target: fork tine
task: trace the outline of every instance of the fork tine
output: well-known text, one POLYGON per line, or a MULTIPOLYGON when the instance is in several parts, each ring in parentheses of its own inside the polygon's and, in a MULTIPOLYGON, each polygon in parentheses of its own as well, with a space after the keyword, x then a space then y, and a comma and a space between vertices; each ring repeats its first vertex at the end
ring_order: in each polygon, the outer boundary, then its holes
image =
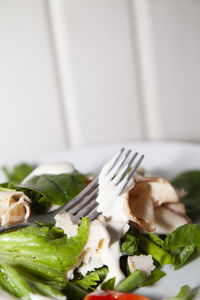
POLYGON ((74 216, 73 214, 73 216, 78 219, 82 218, 80 217, 85 217, 89 215, 90 213, 94 211, 94 210, 99 204, 94 200, 96 199, 92 199, 95 201, 91 201, 91 203, 78 212, 78 214, 74 216))
POLYGON ((137 169, 141 163, 144 157, 144 155, 141 155, 141 156, 137 162, 134 167, 125 177, 121 182, 120 184, 121 186, 120 190, 120 194, 121 194, 127 185, 130 180, 130 179, 134 174, 137 169))
POLYGON ((99 211, 98 213, 96 209, 89 214, 87 216, 89 219, 91 221, 97 218, 101 213, 99 211))
MULTIPOLYGON (((119 173, 120 174, 117 174, 115 178, 113 180, 115 184, 116 185, 120 184, 119 183, 123 178, 127 171, 130 167, 138 154, 137 152, 135 153, 134 154, 130 160, 128 164, 125 165, 119 173)), ((130 152, 131 154, 131 149, 130 152)))
POLYGON ((131 150, 128 150, 126 154, 123 156, 122 157, 122 152, 120 158, 116 163, 112 170, 109 173, 108 171, 107 177, 108 175, 111 180, 112 180, 118 172, 125 162, 131 152, 131 150))
POLYGON ((96 178, 90 183, 75 197, 71 200, 65 205, 62 208, 62 210, 69 210, 76 206, 81 200, 82 202, 82 199, 94 189, 98 184, 98 177, 96 178))
POLYGON ((118 161, 125 150, 125 148, 121 148, 120 152, 114 155, 114 157, 112 157, 110 162, 111 164, 111 166, 107 173, 108 174, 112 171, 118 161))
POLYGON ((85 207, 97 193, 98 191, 98 185, 91 193, 82 200, 77 205, 72 208, 67 210, 69 212, 72 214, 76 214, 77 212, 81 211, 81 209, 85 207))
POLYGON ((127 163, 125 166, 123 166, 119 173, 112 179, 114 180, 112 180, 115 185, 119 185, 118 184, 121 180, 126 172, 128 170, 129 166, 127 163))

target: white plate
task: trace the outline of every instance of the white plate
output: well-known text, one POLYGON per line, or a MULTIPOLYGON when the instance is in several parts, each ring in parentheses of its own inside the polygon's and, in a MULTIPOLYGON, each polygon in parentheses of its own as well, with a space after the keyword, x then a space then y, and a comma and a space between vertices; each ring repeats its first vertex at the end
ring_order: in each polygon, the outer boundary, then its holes
MULTIPOLYGON (((148 171, 155 175, 159 175, 169 179, 184 170, 200 168, 200 145, 196 144, 180 143, 158 143, 136 142, 134 143, 129 143, 106 145, 87 148, 84 148, 80 150, 68 150, 56 153, 52 153, 47 155, 25 160, 26 161, 33 161, 41 163, 43 162, 67 160, 73 163, 77 169, 83 172, 97 172, 103 164, 117 151, 122 147, 128 147, 146 155, 143 164, 143 165, 148 171)), ((200 284, 200 258, 198 258, 176 271, 172 268, 168 266, 163 269, 167 271, 166 276, 153 286, 139 289, 137 292, 153 299, 161 299, 165 297, 176 295, 180 289, 181 286, 188 284, 192 289, 200 284)))

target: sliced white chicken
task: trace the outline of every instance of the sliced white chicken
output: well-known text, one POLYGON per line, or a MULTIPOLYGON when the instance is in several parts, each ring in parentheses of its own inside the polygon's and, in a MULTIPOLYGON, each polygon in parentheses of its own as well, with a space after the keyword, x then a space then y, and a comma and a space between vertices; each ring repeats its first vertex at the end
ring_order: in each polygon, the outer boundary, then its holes
POLYGON ((183 204, 179 202, 179 197, 175 189, 167 180, 160 178, 155 178, 145 177, 141 178, 141 176, 136 179, 136 183, 134 189, 130 190, 129 194, 129 198, 127 200, 127 206, 129 210, 129 219, 137 224, 142 230, 152 232, 159 234, 166 234, 189 221, 185 213, 185 209, 183 204))
POLYGON ((0 221, 1 225, 5 225, 10 224, 17 222, 21 222, 25 220, 27 220, 30 215, 30 203, 31 201, 23 192, 19 192, 11 190, 8 190, 4 191, 0 191, 0 221))
POLYGON ((156 207, 155 209, 155 213, 156 233, 159 234, 167 234, 172 231, 176 229, 176 228, 185 224, 189 222, 189 221, 185 214, 183 214, 177 211, 175 211, 163 205, 164 206, 156 207))
POLYGON ((64 232, 67 236, 69 238, 76 236, 78 233, 78 225, 73 223, 71 219, 69 214, 65 212, 65 213, 60 214, 59 212, 54 218, 56 222, 55 226, 64 230, 64 232))

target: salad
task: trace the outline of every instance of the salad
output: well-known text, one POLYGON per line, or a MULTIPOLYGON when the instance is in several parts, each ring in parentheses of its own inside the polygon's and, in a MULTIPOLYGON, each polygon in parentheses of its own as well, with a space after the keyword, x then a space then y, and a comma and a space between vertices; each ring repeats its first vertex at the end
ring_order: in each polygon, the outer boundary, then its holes
MULTIPOLYGON (((104 175, 106 171, 105 166, 100 173, 98 202, 101 215, 97 220, 89 222, 87 218, 83 218, 80 225, 74 224, 68 213, 57 215, 53 224, 40 224, 8 231, 0 234, 0 288, 13 297, 24 299, 42 299, 46 297, 52 299, 92 299, 93 293, 97 290, 110 290, 114 293, 126 293, 134 291, 139 287, 153 285, 166 275, 162 268, 167 264, 173 265, 176 271, 192 258, 198 256, 200 241, 200 227, 197 223, 200 209, 200 170, 184 172, 169 182, 165 179, 146 174, 145 170, 139 170, 123 194, 119 197, 111 190, 104 190, 104 175)), ((69 201, 83 189, 91 181, 91 176, 81 173, 74 168, 72 164, 65 162, 38 166, 25 164, 17 165, 13 169, 3 168, 8 180, 0 185, 0 221, 2 225, 25 220, 31 215, 45 212, 64 204, 69 201)), ((183 287, 180 293, 189 297, 176 299, 189 299, 193 293, 188 287, 183 287)))

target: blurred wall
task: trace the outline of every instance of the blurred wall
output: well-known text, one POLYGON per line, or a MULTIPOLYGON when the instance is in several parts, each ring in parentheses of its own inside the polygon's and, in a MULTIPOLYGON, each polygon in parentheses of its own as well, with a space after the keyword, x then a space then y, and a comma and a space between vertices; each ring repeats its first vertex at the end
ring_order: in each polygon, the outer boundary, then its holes
POLYGON ((0 0, 0 7, 0 120, 0 162, 7 160, 36 155, 40 153, 56 151, 69 147, 76 147, 101 143, 132 140, 175 140, 200 141, 199 121, 200 103, 200 58, 200 0, 31 0, 0 0))

